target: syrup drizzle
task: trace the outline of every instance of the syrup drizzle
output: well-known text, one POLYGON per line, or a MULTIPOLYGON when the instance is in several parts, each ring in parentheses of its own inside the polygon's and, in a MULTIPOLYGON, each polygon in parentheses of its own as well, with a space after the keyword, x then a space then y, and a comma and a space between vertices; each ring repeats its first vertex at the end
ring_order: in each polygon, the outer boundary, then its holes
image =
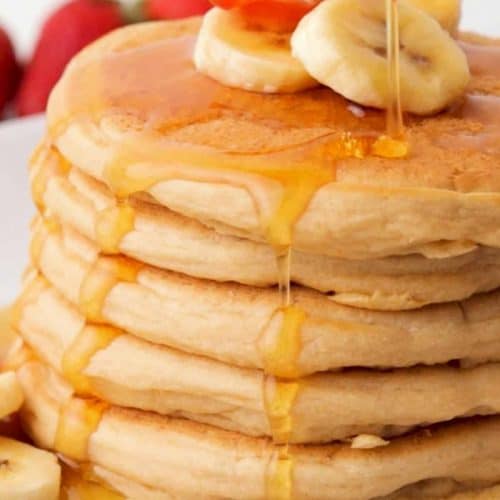
POLYGON ((264 390, 265 394, 265 404, 272 432, 273 440, 275 444, 284 445, 288 445, 293 431, 293 426, 292 411, 294 403, 297 397, 300 386, 298 382, 293 380, 289 381, 280 380, 274 377, 267 377, 264 390))
POLYGON ((36 221, 37 224, 43 224, 43 230, 37 230, 35 231, 30 244, 30 255, 32 263, 38 267, 40 267, 40 261, 44 245, 50 234, 55 234, 61 232, 61 227, 58 221, 53 217, 48 216, 36 221))
POLYGON ((8 351, 9 347, 15 339, 15 335, 10 326, 11 320, 11 308, 1 308, 0 311, 0 367, 5 371, 9 370, 5 365, 5 356, 8 351))
POLYGON ((89 378, 84 375, 85 368, 89 365, 91 360, 96 353, 106 348, 117 338, 122 335, 122 332, 112 327, 100 325, 86 325, 81 331, 64 354, 61 365, 62 371, 65 378, 73 387, 79 395, 88 396, 94 396, 89 378))
POLYGON ((62 454, 70 459, 80 463, 84 463, 89 461, 89 441, 99 426, 103 415, 109 406, 106 403, 93 399, 76 398, 76 396, 64 404, 60 410, 59 420, 58 424, 53 449, 62 454))
MULTIPOLYGON (((283 327, 274 349, 265 356, 265 370, 270 369, 281 376, 295 380, 285 380, 274 377, 265 377, 265 403, 274 443, 280 446, 272 463, 267 482, 267 498, 282 500, 290 500, 293 496, 293 459, 289 450, 289 443, 293 428, 292 410, 301 386, 298 376, 298 358, 300 354, 300 328, 305 318, 305 313, 298 308, 292 306, 290 285, 291 265, 291 228, 286 238, 268 238, 271 243, 289 241, 283 253, 276 252, 280 298, 283 309, 283 327)), ((391 150, 398 156, 402 146, 390 139, 398 141, 404 137, 404 128, 401 102, 400 69, 399 13, 397 0, 386 0, 387 38, 387 54, 389 94, 387 110, 387 139, 382 138, 378 143, 381 147, 381 156, 390 156, 391 150)), ((355 138, 352 144, 352 157, 364 157, 367 151, 359 148, 359 144, 355 138)), ((275 217, 276 232, 282 231, 283 226, 279 223, 285 218, 279 215, 275 217)), ((287 201, 294 200, 296 196, 287 195, 281 208, 285 213, 288 209, 287 201)), ((372 143, 370 147, 372 154, 378 150, 372 143)), ((401 156, 405 156, 407 152, 403 145, 401 156)), ((300 186, 294 185, 292 189, 296 191, 300 190, 300 186)), ((292 210, 299 204, 291 203, 292 210)))
POLYGON ((105 254, 115 255, 120 253, 120 245, 124 237, 133 230, 135 221, 135 213, 132 207, 130 207, 125 199, 119 198, 115 206, 102 210, 98 215, 95 226, 95 230, 96 242, 105 254))
POLYGON ((105 485, 84 467, 80 466, 76 468, 66 465, 63 461, 62 468, 62 484, 60 500, 124 500, 125 497, 105 485))
POLYGON ((293 497, 293 472, 294 462, 289 452, 289 446, 284 446, 282 447, 277 447, 274 453, 269 467, 270 469, 266 478, 266 498, 269 500, 291 500, 293 497))
POLYGON ((36 165, 37 169, 32 173, 31 184, 31 190, 32 198, 39 211, 43 213, 45 209, 44 198, 48 183, 51 177, 56 174, 60 175, 64 175, 68 173, 70 169, 69 162, 52 146, 46 141, 38 145, 30 160, 30 165, 36 165))
POLYGON ((387 45, 387 59, 388 71, 387 73, 389 89, 389 95, 387 107, 387 132, 389 136, 395 139, 401 139, 404 133, 401 99, 400 72, 400 48, 398 0, 386 0, 386 23, 387 45))
POLYGON ((281 306, 286 309, 291 305, 291 278, 290 280, 291 272, 291 247, 287 247, 284 254, 280 254, 276 250, 276 259, 278 274, 278 283, 281 306))
POLYGON ((290 306, 281 308, 277 313, 282 315, 282 325, 281 330, 272 344, 263 348, 264 362, 264 369, 266 373, 271 374, 281 379, 290 380, 296 379, 300 377, 300 368, 298 363, 302 347, 301 342, 301 327, 306 319, 306 314, 301 308, 291 304, 290 306))
POLYGON ((122 257, 100 257, 83 280, 80 289, 79 308, 89 321, 96 323, 105 323, 105 319, 103 316, 103 310, 106 299, 111 291, 118 283, 122 282, 135 283, 140 272, 144 266, 136 261, 122 257))

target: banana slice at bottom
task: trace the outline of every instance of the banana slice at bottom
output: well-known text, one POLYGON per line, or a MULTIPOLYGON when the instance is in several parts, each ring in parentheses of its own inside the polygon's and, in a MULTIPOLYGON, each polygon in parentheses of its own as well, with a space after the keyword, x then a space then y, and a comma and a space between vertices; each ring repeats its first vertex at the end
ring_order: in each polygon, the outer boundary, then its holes
POLYGON ((5 500, 55 500, 59 498, 61 470, 55 456, 48 452, 40 450, 26 444, 0 437, 0 499, 5 500))
POLYGON ((228 11, 215 7, 205 15, 198 37, 194 55, 194 62, 198 70, 225 85, 263 93, 295 92, 319 85, 305 70, 301 62, 292 56, 290 46, 290 34, 281 34, 250 29, 236 11, 228 11))
MULTIPOLYGON (((319 81, 349 99, 360 104, 385 109, 389 101, 389 88, 387 67, 386 22, 385 2, 381 0, 326 0, 303 18, 292 38, 292 49, 294 54, 304 65, 307 71, 319 81)), ((437 113, 465 93, 470 77, 468 63, 465 55, 458 45, 436 20, 424 12, 404 2, 399 2, 401 51, 400 64, 401 96, 403 110, 422 115, 437 113)))
POLYGON ((0 374, 0 418, 3 418, 16 412, 22 406, 24 399, 23 391, 15 373, 13 372, 7 372, 0 374))
POLYGON ((444 29, 451 33, 455 33, 458 28, 461 16, 461 0, 406 0, 407 2, 424 11, 436 19, 444 29))

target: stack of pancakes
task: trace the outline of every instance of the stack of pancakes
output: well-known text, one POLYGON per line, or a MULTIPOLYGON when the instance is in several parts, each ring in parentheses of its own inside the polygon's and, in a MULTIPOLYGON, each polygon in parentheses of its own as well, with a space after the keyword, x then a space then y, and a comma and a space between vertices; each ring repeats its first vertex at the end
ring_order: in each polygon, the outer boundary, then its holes
POLYGON ((25 344, 19 375, 27 395, 23 421, 37 445, 52 450, 125 497, 140 499, 424 499, 500 498, 500 416, 500 286, 500 44, 478 38, 463 42, 475 69, 468 97, 440 116, 424 119, 408 118, 406 158, 373 153, 386 121, 382 112, 358 108, 323 87, 295 95, 268 96, 227 88, 196 73, 190 59, 199 21, 195 20, 132 26, 104 38, 77 56, 53 94, 48 113, 49 131, 30 164, 33 195, 40 212, 33 225, 32 266, 26 275, 24 291, 15 308, 16 327, 25 344), (291 300, 287 301, 288 266, 291 262, 291 300))

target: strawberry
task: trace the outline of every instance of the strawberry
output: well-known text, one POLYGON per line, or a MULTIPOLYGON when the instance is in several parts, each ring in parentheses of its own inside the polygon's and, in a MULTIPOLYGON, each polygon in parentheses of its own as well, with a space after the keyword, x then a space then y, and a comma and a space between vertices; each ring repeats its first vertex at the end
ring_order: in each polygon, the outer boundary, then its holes
POLYGON ((72 0, 56 11, 46 22, 37 43, 33 57, 27 68, 16 99, 16 111, 21 116, 44 111, 51 91, 61 76, 67 64, 75 54, 87 45, 108 32, 123 25, 124 21, 119 4, 100 0, 72 0))
POLYGON ((297 25, 304 16, 321 2, 321 0, 210 0, 213 5, 226 9, 238 9, 243 18, 250 23, 250 25, 260 29, 279 32, 290 32, 294 31, 297 25))
POLYGON ((0 116, 2 115, 6 105, 13 96, 19 78, 20 68, 17 63, 13 46, 6 32, 0 27, 0 116))
POLYGON ((144 8, 145 14, 148 19, 154 19, 158 20, 163 19, 175 19, 187 17, 204 14, 211 6, 210 0, 144 0, 144 8))

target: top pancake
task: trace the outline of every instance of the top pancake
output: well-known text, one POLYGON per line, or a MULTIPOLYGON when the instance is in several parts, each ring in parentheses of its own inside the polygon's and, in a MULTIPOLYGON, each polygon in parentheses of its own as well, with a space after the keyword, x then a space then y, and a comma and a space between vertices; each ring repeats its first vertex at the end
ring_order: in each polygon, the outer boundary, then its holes
POLYGON ((86 49, 72 63, 51 97, 48 113, 51 138, 66 158, 94 177, 104 181, 121 197, 146 192, 163 205, 227 232, 278 244, 285 243, 292 230, 294 247, 310 252, 355 259, 419 252, 427 256, 442 240, 479 243, 488 246, 500 247, 500 182, 498 138, 500 134, 500 43, 482 39, 466 45, 474 75, 470 87, 470 95, 441 115, 424 119, 408 118, 407 140, 411 152, 406 159, 389 159, 368 155, 363 158, 348 158, 347 148, 359 148, 385 131, 385 113, 356 107, 326 87, 291 95, 264 95, 225 87, 195 72, 191 59, 199 19, 185 21, 138 25, 119 30, 86 49), (360 142, 346 143, 346 132, 360 142), (481 43, 489 44, 487 58, 481 43))

